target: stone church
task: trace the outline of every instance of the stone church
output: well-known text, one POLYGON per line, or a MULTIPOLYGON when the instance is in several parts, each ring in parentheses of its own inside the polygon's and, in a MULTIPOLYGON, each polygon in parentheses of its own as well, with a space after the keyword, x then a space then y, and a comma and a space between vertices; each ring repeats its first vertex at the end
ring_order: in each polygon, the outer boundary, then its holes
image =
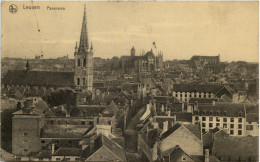
POLYGON ((90 48, 89 45, 88 35, 87 28, 87 24, 86 7, 85 5, 81 31, 80 40, 79 46, 76 45, 74 54, 75 62, 74 72, 68 72, 46 71, 34 71, 30 70, 30 65, 28 60, 27 62, 25 70, 9 70, 6 75, 2 79, 2 86, 7 87, 19 87, 43 89, 54 89, 52 90, 61 89, 79 89, 92 90, 93 86, 93 49, 92 42, 90 48))
POLYGON ((119 67, 122 71, 126 73, 129 72, 136 72, 140 73, 145 72, 162 71, 163 67, 163 53, 161 52, 160 51, 156 57, 154 53, 153 54, 153 50, 149 51, 144 55, 138 56, 135 55, 135 49, 136 48, 132 47, 130 56, 121 56, 120 60, 119 61, 119 67))

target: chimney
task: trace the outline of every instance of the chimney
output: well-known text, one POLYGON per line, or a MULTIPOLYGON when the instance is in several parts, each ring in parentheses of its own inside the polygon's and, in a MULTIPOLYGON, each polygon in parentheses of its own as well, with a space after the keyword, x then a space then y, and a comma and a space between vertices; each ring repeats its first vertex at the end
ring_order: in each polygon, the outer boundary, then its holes
POLYGON ((163 131, 161 132, 165 132, 168 131, 168 121, 164 121, 166 122, 163 122, 163 131))
POLYGON ((182 111, 184 111, 184 102, 182 102, 182 111))
POLYGON ((51 153, 54 154, 55 150, 55 144, 53 142, 51 148, 51 153))
POLYGON ((209 149, 205 149, 205 162, 209 162, 209 149))
POLYGON ((215 101, 212 101, 212 105, 215 106, 215 101))
POLYGON ((162 104, 161 108, 161 112, 164 112, 164 105, 162 104))
POLYGON ((30 108, 34 106, 33 104, 33 100, 31 99, 26 99, 25 103, 24 104, 25 109, 26 108, 30 108))
POLYGON ((167 113, 168 116, 171 116, 171 110, 168 110, 167 113))
POLYGON ((152 160, 155 161, 157 160, 158 156, 158 152, 157 148, 158 146, 158 142, 156 141, 153 147, 152 160))

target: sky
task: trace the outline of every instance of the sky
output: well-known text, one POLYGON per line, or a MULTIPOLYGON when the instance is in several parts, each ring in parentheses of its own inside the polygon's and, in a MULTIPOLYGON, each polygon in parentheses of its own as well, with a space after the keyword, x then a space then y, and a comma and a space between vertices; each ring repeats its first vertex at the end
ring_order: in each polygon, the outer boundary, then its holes
POLYGON ((259 31, 259 16, 258 2, 198 2, 182 2, 178 1, 172 2, 34 2, 29 1, 25 2, 2 2, 2 29, 1 33, 2 39, 1 43, 2 49, 1 53, 2 57, 34 58, 37 53, 37 55, 44 54, 44 58, 56 58, 68 55, 70 59, 74 57, 74 48, 77 40, 79 41, 84 8, 84 4, 86 4, 87 14, 87 25, 89 36, 89 41, 93 43, 94 51, 94 57, 111 58, 114 56, 130 55, 130 49, 134 46, 136 50, 136 55, 140 55, 143 50, 147 52, 153 47, 153 42, 156 42, 156 49, 153 50, 155 54, 160 51, 163 51, 164 60, 183 59, 189 59, 194 55, 217 56, 219 53, 221 61, 239 61, 258 62, 259 45, 258 41, 259 31), (13 14, 9 12, 9 6, 14 3, 18 8, 17 13, 13 14), (33 6, 40 6, 40 10, 34 10, 22 9, 26 6, 33 6), (47 6, 56 7, 64 7, 66 10, 47 10, 47 6))

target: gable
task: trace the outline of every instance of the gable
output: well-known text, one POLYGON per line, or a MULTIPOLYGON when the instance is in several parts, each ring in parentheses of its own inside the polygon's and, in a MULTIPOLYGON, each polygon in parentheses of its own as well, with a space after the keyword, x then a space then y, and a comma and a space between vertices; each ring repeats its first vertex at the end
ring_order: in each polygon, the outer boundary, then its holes
POLYGON ((96 151, 90 156, 84 161, 123 161, 119 158, 104 146, 103 146, 96 151))

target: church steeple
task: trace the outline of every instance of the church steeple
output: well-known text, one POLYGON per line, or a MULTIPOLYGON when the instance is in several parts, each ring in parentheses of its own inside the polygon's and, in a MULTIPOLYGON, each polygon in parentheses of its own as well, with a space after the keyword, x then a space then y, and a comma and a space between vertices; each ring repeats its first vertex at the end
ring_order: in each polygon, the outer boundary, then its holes
POLYGON ((86 8, 86 4, 84 7, 84 12, 82 26, 80 39, 79 48, 78 52, 84 51, 82 52, 87 52, 88 48, 89 50, 88 38, 87 27, 87 23, 86 8))

